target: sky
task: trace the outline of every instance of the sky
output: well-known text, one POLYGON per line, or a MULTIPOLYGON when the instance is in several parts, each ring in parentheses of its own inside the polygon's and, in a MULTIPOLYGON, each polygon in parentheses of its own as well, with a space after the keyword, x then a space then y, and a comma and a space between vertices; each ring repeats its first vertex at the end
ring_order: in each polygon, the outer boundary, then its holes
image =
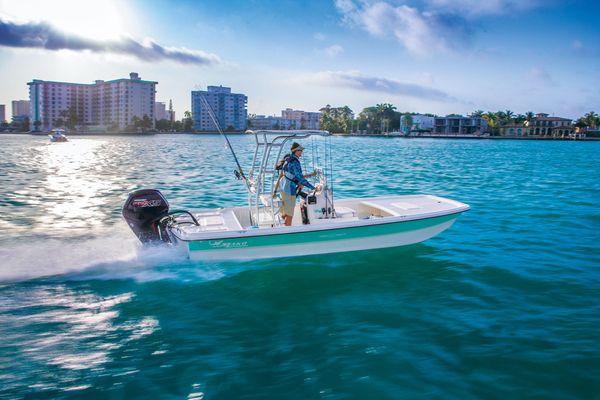
POLYGON ((600 2, 592 0, 258 0, 200 1, 132 0, 0 0, 0 104, 6 104, 7 117, 11 116, 11 100, 28 99, 28 83, 33 79, 83 83, 129 77, 130 72, 138 72, 142 79, 158 81, 156 100, 168 103, 171 98, 178 118, 191 108, 191 92, 213 84, 231 87, 233 92, 247 94, 249 114, 278 115, 286 108, 316 111, 328 104, 335 107, 348 105, 357 115, 364 107, 389 102, 404 112, 466 115, 476 110, 493 111, 510 110, 517 114, 531 111, 575 119, 590 111, 600 112, 600 2))

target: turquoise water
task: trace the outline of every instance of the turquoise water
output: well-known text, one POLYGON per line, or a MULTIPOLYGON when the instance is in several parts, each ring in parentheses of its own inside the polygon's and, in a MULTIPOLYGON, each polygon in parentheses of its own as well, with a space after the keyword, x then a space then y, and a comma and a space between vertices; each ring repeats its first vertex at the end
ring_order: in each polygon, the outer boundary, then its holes
MULTIPOLYGON (((142 250, 119 214, 128 192, 143 187, 160 187, 173 206, 184 208, 239 205, 246 199, 242 186, 232 175, 233 166, 219 136, 84 137, 62 144, 49 144, 46 138, 0 135, 0 398, 5 399, 363 399, 435 398, 440 399, 596 399, 600 398, 600 143, 362 138, 334 138, 332 143, 336 169, 335 192, 338 197, 426 193, 454 198, 473 207, 451 229, 424 243, 396 249, 241 263, 194 263, 167 249, 142 250)), ((238 136, 231 139, 237 151, 253 148, 251 138, 238 136)))

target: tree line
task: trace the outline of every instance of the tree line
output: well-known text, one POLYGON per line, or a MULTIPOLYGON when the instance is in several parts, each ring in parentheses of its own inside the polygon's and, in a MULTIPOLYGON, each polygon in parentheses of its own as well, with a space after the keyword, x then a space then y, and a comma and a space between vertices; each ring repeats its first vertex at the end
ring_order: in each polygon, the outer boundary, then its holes
POLYGON ((192 116, 190 111, 185 111, 183 120, 175 120, 171 121, 167 119, 156 120, 156 129, 160 131, 190 132, 193 130, 193 123, 192 116))
MULTIPOLYGON (((77 109, 72 107, 62 110, 59 114, 59 118, 55 119, 52 124, 54 128, 66 128, 70 130, 74 130, 81 126, 84 122, 83 117, 78 114, 77 109)), ((193 122, 191 113, 185 110, 183 119, 178 121, 172 121, 164 119, 154 121, 155 129, 169 131, 183 131, 187 132, 192 131, 193 122)), ((139 131, 137 130, 148 131, 153 129, 153 121, 151 117, 145 114, 141 119, 137 116, 133 116, 130 121, 124 129, 126 131, 139 131)), ((116 132, 121 130, 117 122, 110 122, 106 129, 111 132, 116 132)), ((41 121, 33 121, 34 129, 38 130, 41 125, 41 121)), ((27 118, 25 130, 28 130, 29 123, 29 119, 27 118)))
MULTIPOLYGON (((403 117, 406 125, 412 126, 412 116, 420 113, 410 112, 401 112, 393 105, 389 103, 381 103, 363 109, 356 117, 353 111, 349 106, 333 107, 328 104, 319 110, 321 114, 320 121, 320 129, 335 133, 347 133, 358 132, 370 134, 378 134, 400 130, 401 121, 403 117)), ((492 111, 475 110, 467 116, 473 118, 479 117, 486 120, 491 135, 498 135, 501 127, 514 124, 521 124, 532 121, 536 114, 530 111, 522 114, 515 114, 512 110, 492 111)), ((193 132, 193 126, 191 111, 185 111, 183 119, 172 121, 167 119, 155 120, 155 129, 162 131, 193 132)), ((70 130, 76 129, 84 121, 73 106, 61 111, 59 118, 53 121, 53 126, 59 128, 64 127, 70 130)), ((573 126, 597 130, 600 126, 600 117, 595 111, 590 111, 575 121, 573 126)), ((130 131, 152 129, 152 118, 145 114, 141 119, 135 115, 124 129, 130 131)), ((119 131, 118 123, 114 122, 108 125, 108 131, 119 131)), ((41 121, 33 121, 34 129, 38 131, 41 121)), ((427 113, 422 115, 433 117, 439 116, 427 113)), ((450 114, 445 117, 462 116, 457 114, 450 114)), ((23 125, 25 129, 29 124, 29 119, 23 125)), ((233 127, 228 127, 227 131, 233 130, 233 127)))
MULTIPOLYGON (((418 114, 413 112, 399 112, 395 106, 389 103, 381 103, 374 106, 366 107, 356 116, 352 110, 347 106, 339 107, 332 107, 329 104, 319 110, 321 112, 320 129, 335 133, 341 133, 362 132, 370 134, 380 134, 385 132, 396 131, 400 129, 401 118, 404 117, 408 125, 412 124, 412 115, 418 114)), ((424 114, 433 117, 433 114, 424 114)))
MULTIPOLYGON (((321 109, 320 129, 335 133, 342 133, 361 132, 369 134, 380 134, 386 132, 399 131, 403 117, 406 125, 412 126, 412 116, 419 114, 414 112, 399 112, 394 105, 387 103, 381 103, 363 109, 356 117, 353 112, 348 106, 338 107, 333 107, 329 104, 321 109)), ((499 134, 501 127, 514 124, 518 125, 533 121, 535 113, 530 111, 523 114, 517 114, 510 110, 491 111, 476 110, 466 116, 472 118, 482 118, 486 120, 491 134, 499 134)), ((574 121, 574 126, 596 130, 600 125, 600 117, 593 110, 574 121)), ((463 117, 458 114, 450 114, 445 117, 463 117)), ((427 113, 422 115, 433 117, 439 116, 427 113)))

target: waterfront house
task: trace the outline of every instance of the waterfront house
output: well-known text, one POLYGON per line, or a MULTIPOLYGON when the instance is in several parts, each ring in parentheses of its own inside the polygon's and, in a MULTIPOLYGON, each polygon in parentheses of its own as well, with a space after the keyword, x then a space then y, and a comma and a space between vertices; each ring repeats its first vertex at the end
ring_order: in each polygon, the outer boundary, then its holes
POLYGON ((547 114, 543 113, 537 113, 534 117, 529 125, 529 129, 528 134, 531 136, 553 136, 574 133, 574 129, 571 119, 556 117, 551 117, 547 114))
POLYGON ((503 125, 499 127, 499 134, 502 136, 515 136, 519 137, 528 135, 529 129, 527 121, 521 123, 514 123, 503 125))
POLYGON ((413 114, 415 115, 410 115, 410 119, 407 115, 402 115, 400 119, 400 131, 408 135, 410 132, 429 133, 433 132, 435 118, 431 116, 424 115, 418 114, 413 114))
POLYGON ((488 125, 486 119, 479 117, 465 117, 458 115, 452 115, 445 117, 436 117, 434 120, 434 134, 449 135, 480 135, 488 132, 488 125))

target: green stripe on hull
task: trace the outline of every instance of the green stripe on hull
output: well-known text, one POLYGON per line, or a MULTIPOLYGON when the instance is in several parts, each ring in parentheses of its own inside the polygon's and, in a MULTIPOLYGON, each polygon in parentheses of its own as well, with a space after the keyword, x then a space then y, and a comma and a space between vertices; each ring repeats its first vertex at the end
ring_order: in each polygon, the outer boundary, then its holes
POLYGON ((458 215, 454 214, 444 216, 413 221, 390 223, 333 229, 318 231, 272 234, 273 235, 254 236, 223 239, 215 239, 199 241, 189 241, 189 251, 223 250, 221 249, 251 248, 263 246, 274 246, 304 243, 343 240, 377 236, 407 232, 427 228, 433 226, 455 219, 458 215))

